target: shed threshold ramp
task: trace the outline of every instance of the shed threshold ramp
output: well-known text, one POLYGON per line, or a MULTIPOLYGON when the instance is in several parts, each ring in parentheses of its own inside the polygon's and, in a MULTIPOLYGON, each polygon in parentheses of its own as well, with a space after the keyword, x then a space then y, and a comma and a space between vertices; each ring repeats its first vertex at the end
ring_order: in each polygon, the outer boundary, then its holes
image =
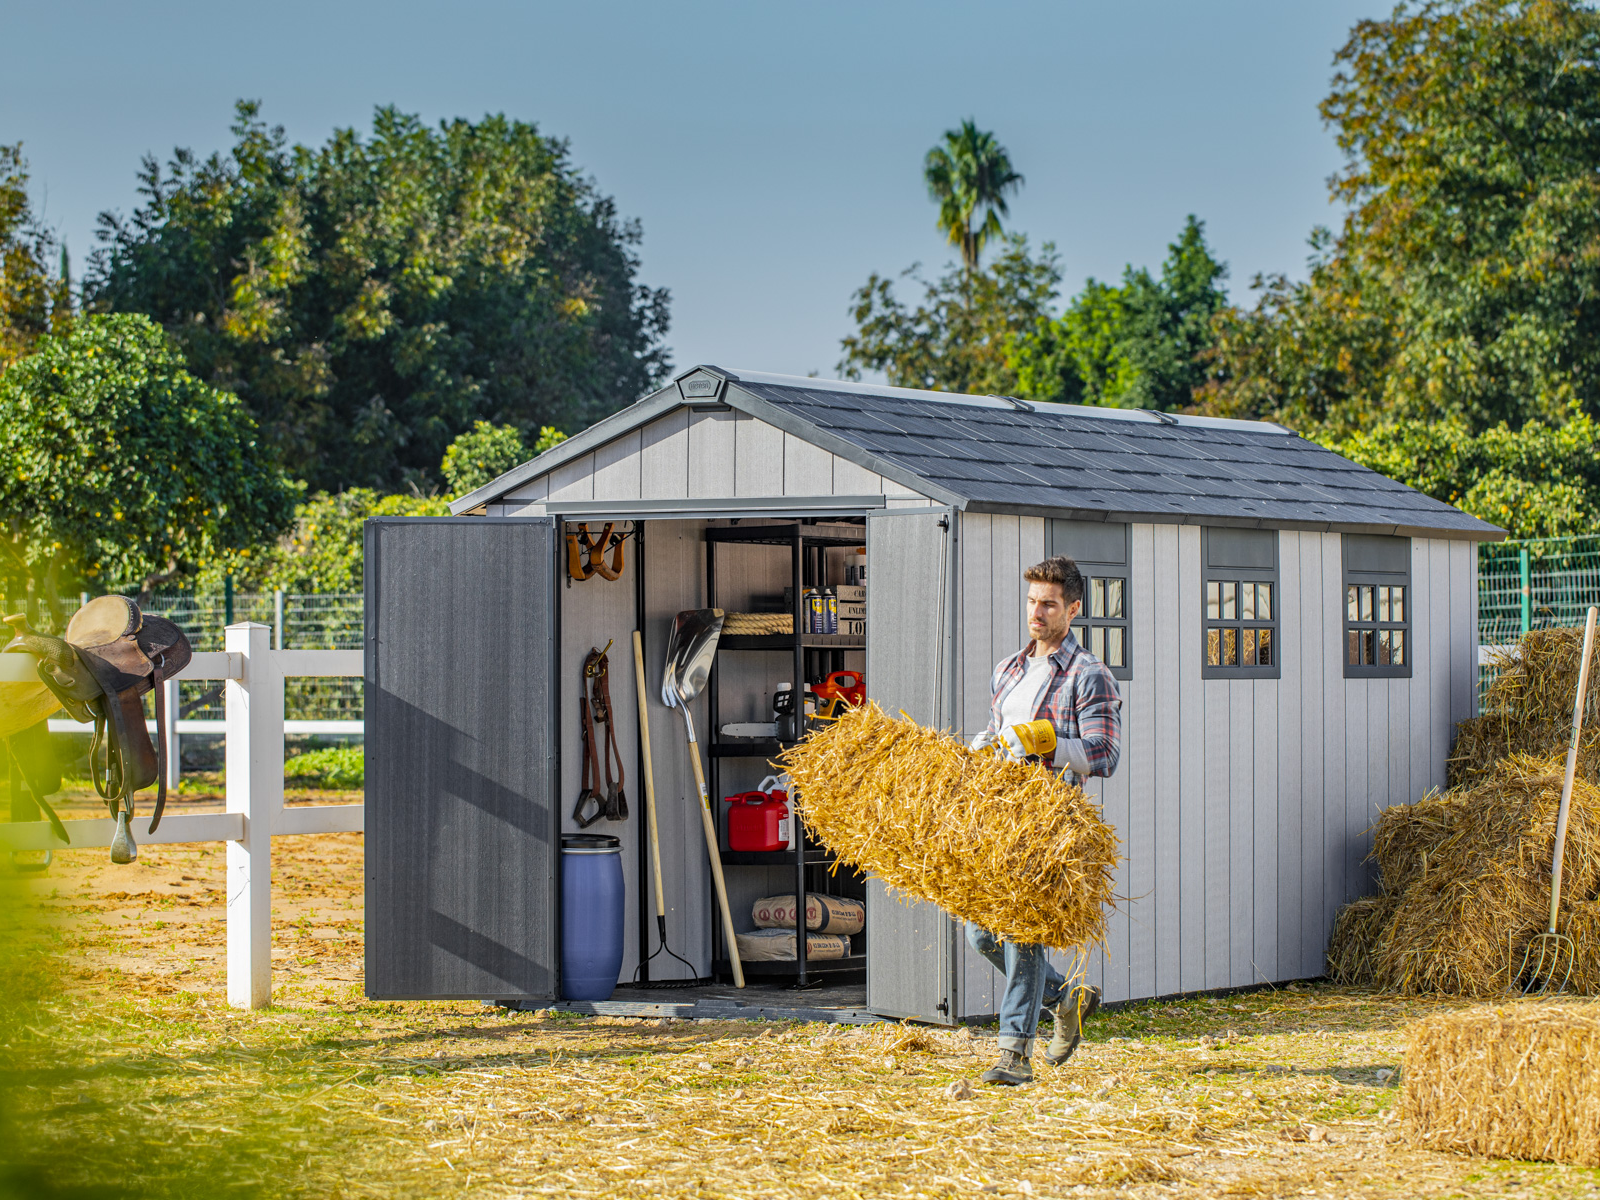
POLYGON ((686 987, 678 990, 618 988, 609 1001, 515 1002, 506 1006, 522 1009, 551 1009, 598 1016, 670 1017, 675 1019, 801 1021, 862 1025, 884 1020, 866 1010, 864 985, 846 985, 813 989, 759 988, 738 989, 720 986, 686 987))

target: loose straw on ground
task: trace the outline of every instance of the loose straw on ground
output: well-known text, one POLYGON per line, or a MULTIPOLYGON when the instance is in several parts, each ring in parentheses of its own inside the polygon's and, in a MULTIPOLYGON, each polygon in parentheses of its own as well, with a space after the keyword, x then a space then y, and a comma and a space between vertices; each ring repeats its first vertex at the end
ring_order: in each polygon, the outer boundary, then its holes
POLYGON ((991 751, 974 752, 946 734, 889 716, 872 703, 849 711, 784 754, 782 761, 795 785, 798 806, 809 828, 846 864, 870 873, 904 894, 933 902, 1008 939, 1065 948, 1101 941, 1117 852, 1117 838, 1088 796, 1043 766, 1009 761, 991 751))

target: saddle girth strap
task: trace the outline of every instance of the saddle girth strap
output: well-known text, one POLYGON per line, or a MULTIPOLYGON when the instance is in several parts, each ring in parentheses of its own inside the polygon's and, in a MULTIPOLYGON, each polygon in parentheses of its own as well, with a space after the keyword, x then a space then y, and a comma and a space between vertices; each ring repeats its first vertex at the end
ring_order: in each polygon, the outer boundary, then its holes
POLYGON ((592 722, 605 726, 605 743, 599 754, 605 777, 605 816, 609 821, 626 821, 629 815, 624 789, 625 771, 616 738, 616 729, 609 690, 609 662, 606 650, 592 650, 585 660, 584 671, 592 722), (616 765, 615 777, 612 771, 613 761, 616 765))
POLYGON ((582 768, 579 795, 571 816, 579 829, 587 828, 605 815, 605 799, 595 788, 599 781, 599 765, 595 747, 594 726, 587 696, 581 693, 579 701, 580 723, 582 743, 582 768), (594 807, 591 813, 584 811, 591 803, 594 807))

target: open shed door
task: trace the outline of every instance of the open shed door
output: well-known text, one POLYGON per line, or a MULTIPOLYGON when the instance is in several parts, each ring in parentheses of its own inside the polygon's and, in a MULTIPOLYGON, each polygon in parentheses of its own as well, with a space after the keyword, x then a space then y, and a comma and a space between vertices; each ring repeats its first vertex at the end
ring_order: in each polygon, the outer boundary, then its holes
MULTIPOLYGON (((943 728, 950 723, 954 678, 954 542, 956 515, 952 508, 896 509, 867 517, 868 558, 866 675, 867 695, 891 714, 902 712, 919 723, 943 728)), ((871 877, 867 885, 867 1008, 877 1015, 953 1025, 957 925, 941 908, 929 902, 905 900, 871 877)))
POLYGON ((555 635, 556 533, 554 519, 399 518, 371 520, 365 527, 365 738, 367 767, 365 857, 365 988, 367 997, 394 999, 550 999, 558 995, 557 878, 555 635))

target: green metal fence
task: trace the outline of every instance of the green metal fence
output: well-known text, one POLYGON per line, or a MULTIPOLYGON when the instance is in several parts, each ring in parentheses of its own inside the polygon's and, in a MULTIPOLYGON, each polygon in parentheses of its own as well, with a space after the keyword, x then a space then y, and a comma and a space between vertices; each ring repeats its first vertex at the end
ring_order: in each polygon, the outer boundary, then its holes
MULTIPOLYGON (((1478 557, 1479 645, 1494 646, 1513 644, 1529 629, 1583 626, 1587 607, 1600 604, 1600 535, 1480 544, 1478 557)), ((1492 668, 1480 665, 1480 689, 1490 681, 1492 668)))

